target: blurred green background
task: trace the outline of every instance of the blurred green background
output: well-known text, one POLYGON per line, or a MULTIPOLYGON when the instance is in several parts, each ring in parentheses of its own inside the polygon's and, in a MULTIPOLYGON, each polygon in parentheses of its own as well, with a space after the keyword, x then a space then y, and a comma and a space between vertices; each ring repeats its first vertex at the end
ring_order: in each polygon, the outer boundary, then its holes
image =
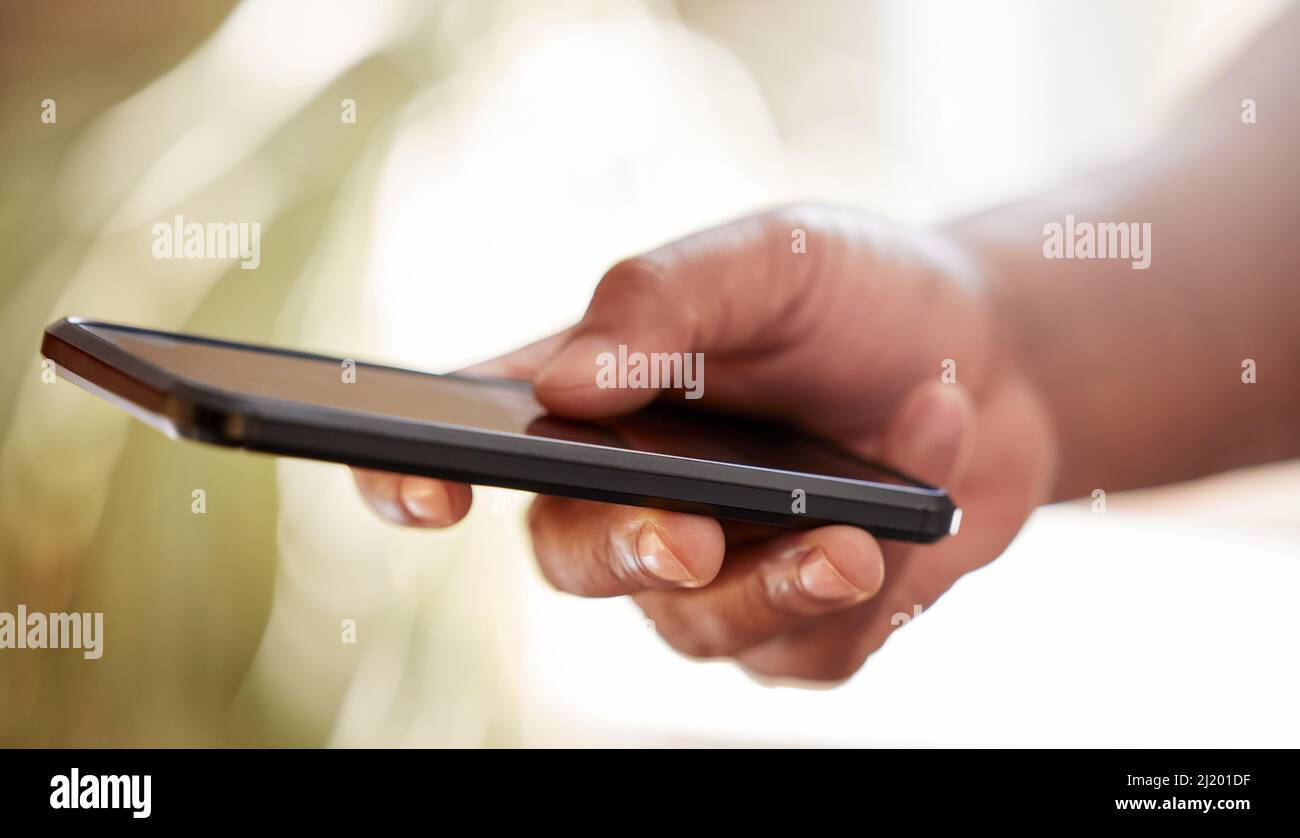
POLYGON ((0 743, 21 745, 248 744, 305 745, 368 743, 494 744, 515 741, 515 725, 492 639, 501 622, 462 602, 444 602, 466 533, 415 540, 374 521, 352 495, 345 471, 173 442, 67 383, 42 384, 36 350, 44 323, 70 313, 294 346, 318 339, 338 350, 364 350, 366 329, 348 315, 361 288, 371 174, 364 174, 366 150, 382 146, 394 113, 447 70, 425 40, 441 9, 432 5, 388 6, 312 22, 310 6, 236 8, 232 2, 5 3, 3 26, 0 246, 0 433, 0 609, 105 612, 105 655, 88 662, 76 651, 0 652, 0 743), (250 272, 229 261, 157 261, 150 256, 151 225, 176 213, 201 221, 248 221, 262 224, 262 263, 250 272), (344 97, 359 103, 356 124, 339 118, 344 97), (343 643, 343 620, 356 620, 358 643, 343 643), (206 513, 190 510, 195 489, 206 493, 206 513), (312 258, 330 258, 334 271, 313 269, 312 258))

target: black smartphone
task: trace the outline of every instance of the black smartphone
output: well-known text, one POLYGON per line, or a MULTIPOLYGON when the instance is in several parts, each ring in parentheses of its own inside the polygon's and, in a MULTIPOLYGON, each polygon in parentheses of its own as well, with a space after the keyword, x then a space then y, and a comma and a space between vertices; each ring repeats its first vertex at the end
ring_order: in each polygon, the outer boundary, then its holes
POLYGON ((861 527, 882 538, 929 543, 957 531, 961 513, 945 492, 790 428, 659 403, 632 415, 600 422, 578 422, 546 414, 527 383, 454 374, 440 375, 294 351, 67 317, 46 328, 41 351, 61 376, 116 404, 170 436, 276 454, 592 500, 669 509, 789 527, 843 523, 861 527))

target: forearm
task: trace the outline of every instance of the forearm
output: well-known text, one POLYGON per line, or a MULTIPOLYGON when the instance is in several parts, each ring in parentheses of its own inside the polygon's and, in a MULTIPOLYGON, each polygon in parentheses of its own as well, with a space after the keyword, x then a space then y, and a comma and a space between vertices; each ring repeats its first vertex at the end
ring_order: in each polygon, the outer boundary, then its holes
POLYGON ((1005 337, 1007 360, 1033 380, 1051 415, 1060 446, 1056 498, 1167 482, 1300 454, 1300 238, 1294 227, 1300 208, 1300 114, 1288 81, 1299 76, 1296 15, 1291 14, 1191 109, 1189 119, 1142 156, 1079 185, 961 221, 952 228, 984 262, 1005 337), (1050 258, 1044 255, 1045 224, 1065 224, 1068 215, 1080 222, 1150 223, 1150 266, 1135 270, 1130 259, 1050 258), (1254 97, 1267 115, 1254 125, 1242 124, 1240 99, 1254 97), (1257 383, 1243 383, 1243 362, 1254 361, 1257 383))

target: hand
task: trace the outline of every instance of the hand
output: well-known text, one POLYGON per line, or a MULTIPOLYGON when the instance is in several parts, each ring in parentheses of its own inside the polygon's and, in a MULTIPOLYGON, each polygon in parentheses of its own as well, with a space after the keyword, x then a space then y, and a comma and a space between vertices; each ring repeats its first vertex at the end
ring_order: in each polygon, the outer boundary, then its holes
MULTIPOLYGON (((797 207, 740 220, 618 264, 601 280, 583 320, 565 332, 473 369, 478 373, 533 380, 537 398, 555 414, 594 419, 632 412, 662 394, 657 390, 596 388, 596 356, 626 343, 629 351, 703 352, 706 372, 703 398, 693 404, 780 419, 932 483, 947 486, 965 512, 961 533, 930 546, 878 541, 861 529, 839 525, 794 532, 779 531, 683 513, 538 496, 528 517, 535 551, 544 574, 558 589, 585 596, 631 595, 670 645, 693 657, 731 657, 756 674, 836 681, 851 675, 894 629, 893 615, 928 606, 962 575, 993 560, 1007 546, 1034 507, 1049 498, 1055 442, 1043 403, 1009 352, 994 299, 961 244, 939 233, 915 230, 843 210, 797 207), (955 361, 956 383, 941 382, 945 361, 955 361), (806 252, 795 252, 795 230, 805 231, 806 252)), ((380 514, 403 525, 448 526, 466 515, 472 498, 468 485, 358 470, 360 491, 380 514)))

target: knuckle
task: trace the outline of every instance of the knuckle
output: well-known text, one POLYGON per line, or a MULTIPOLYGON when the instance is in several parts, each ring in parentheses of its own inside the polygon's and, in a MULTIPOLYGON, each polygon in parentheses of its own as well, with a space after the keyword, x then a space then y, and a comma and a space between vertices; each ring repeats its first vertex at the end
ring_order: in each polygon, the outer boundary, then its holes
POLYGON ((593 295, 593 304, 600 302, 623 300, 629 297, 656 297, 664 293, 667 277, 665 266, 651 257, 642 255, 622 260, 610 268, 601 279, 593 295))
POLYGON ((692 629, 664 633, 664 638, 675 650, 688 657, 700 660, 707 660, 731 656, 728 647, 716 638, 692 629))
POLYGON ((766 564, 756 572, 751 573, 742 586, 739 612, 752 625, 771 625, 789 622, 800 616, 792 588, 781 584, 790 575, 779 562, 766 564))
POLYGON ((643 604, 642 609, 650 619, 654 620, 656 630, 671 647, 687 657, 703 660, 731 657, 739 652, 729 625, 713 610, 703 610, 687 615, 679 607, 648 607, 643 604))
POLYGON ((832 232, 843 223, 844 211, 829 204, 808 201, 785 204, 768 213, 765 218, 768 232, 784 247, 788 246, 791 231, 797 228, 805 231, 810 237, 823 235, 832 232))
POLYGON ((818 664, 805 678, 808 680, 829 684, 842 683, 850 678, 860 670, 865 660, 846 659, 818 664))
POLYGON ((809 672, 804 676, 809 680, 831 683, 836 683, 846 681, 860 670, 869 656, 870 650, 863 645, 854 643, 840 647, 838 652, 823 656, 815 661, 809 672))
POLYGON ((838 638, 825 638, 811 645, 799 643, 780 644, 775 648, 759 647, 758 654, 748 653, 741 656, 742 663, 750 670, 765 677, 794 679, 829 686, 842 683, 850 679, 862 668, 869 656, 869 646, 855 642, 846 642, 838 638))
POLYGON ((832 207, 825 203, 813 201, 794 201, 779 206, 768 213, 768 218, 779 226, 793 225, 798 226, 812 225, 822 220, 833 211, 832 207))
POLYGON ((641 585, 627 559, 629 549, 614 531, 606 531, 603 537, 590 532, 557 529, 566 526, 550 519, 536 501, 530 509, 529 520, 533 549, 541 573, 551 586, 562 592, 579 596, 600 597, 627 593, 641 585))

